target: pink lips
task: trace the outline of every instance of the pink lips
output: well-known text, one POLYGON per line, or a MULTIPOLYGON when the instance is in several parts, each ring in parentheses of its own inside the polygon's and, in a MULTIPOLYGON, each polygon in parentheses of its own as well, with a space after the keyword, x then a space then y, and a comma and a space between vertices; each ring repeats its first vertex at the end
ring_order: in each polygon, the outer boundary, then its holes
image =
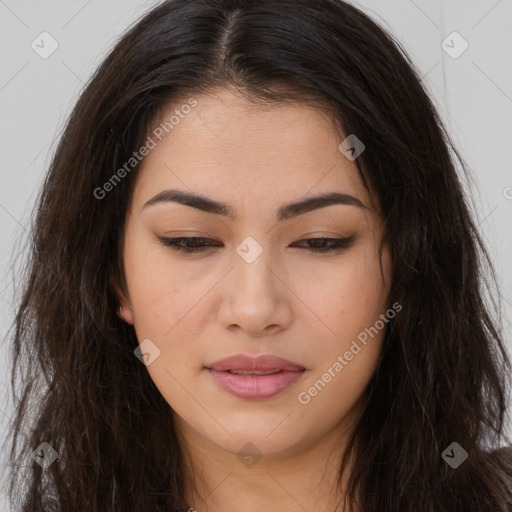
POLYGON ((301 377, 304 372, 305 368, 282 358, 272 355, 262 355, 255 357, 239 354, 219 361, 206 368, 218 384, 225 390, 238 397, 248 399, 262 399, 274 396, 288 388, 291 384, 301 377))

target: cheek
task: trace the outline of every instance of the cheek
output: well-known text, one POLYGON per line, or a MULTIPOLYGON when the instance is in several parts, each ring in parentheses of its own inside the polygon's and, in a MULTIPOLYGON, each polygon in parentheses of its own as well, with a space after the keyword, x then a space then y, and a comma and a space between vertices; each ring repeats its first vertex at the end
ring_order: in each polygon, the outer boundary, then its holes
POLYGON ((381 315, 386 313, 386 303, 379 287, 370 278, 342 282, 343 289, 329 289, 330 302, 325 297, 323 306, 326 313, 321 320, 329 327, 330 334, 319 337, 316 353, 316 364, 308 381, 300 390, 299 402, 305 406, 310 417, 323 417, 326 425, 333 425, 348 413, 358 401, 375 370, 380 355, 387 324, 381 320, 381 315))
MULTIPOLYGON (((355 338, 362 330, 372 325, 387 308, 387 289, 382 281, 380 270, 378 255, 374 257, 362 251, 355 252, 329 267, 325 266, 321 271, 309 272, 309 277, 307 281, 303 280, 297 283, 298 296, 302 298, 308 309, 314 313, 316 318, 322 322, 325 332, 332 335, 326 337, 332 341, 332 348, 340 348, 340 343, 344 343, 355 338)), ((319 321, 314 321, 317 326, 319 321)))
MULTIPOLYGON (((389 289, 382 281, 379 254, 368 251, 368 256, 361 254, 339 274, 339 278, 334 280, 324 299, 323 306, 326 313, 325 322, 336 335, 325 338, 324 343, 329 339, 322 357, 322 364, 311 379, 314 387, 310 389, 313 395, 317 393, 313 407, 318 407, 318 414, 323 410, 331 410, 334 416, 347 413, 362 394, 377 365, 389 319, 386 315, 389 289), (382 314, 387 321, 382 321, 382 314)), ((383 254, 383 266, 385 273, 389 268, 389 259, 387 253, 383 254)))
POLYGON ((362 395, 375 370, 379 356, 381 343, 380 336, 376 336, 365 348, 360 344, 359 352, 352 356, 352 360, 348 361, 344 358, 345 351, 339 351, 333 355, 319 373, 313 376, 306 386, 301 389, 298 398, 304 414, 318 422, 322 428, 331 428, 348 415, 355 407, 362 395), (340 356, 343 363, 338 360, 338 355, 340 356))
POLYGON ((164 338, 171 335, 175 326, 187 313, 199 299, 197 290, 201 286, 190 286, 195 282, 194 277, 183 273, 183 266, 172 265, 166 249, 156 241, 144 240, 140 243, 127 244, 125 254, 125 264, 127 284, 135 314, 134 324, 136 331, 144 337, 164 338))
MULTIPOLYGON (((379 264, 377 255, 373 255, 367 246, 362 246, 359 250, 348 253, 343 258, 303 261, 308 270, 297 267, 294 273, 287 271, 285 280, 295 296, 297 310, 302 317, 311 317, 310 327, 316 329, 323 324, 322 329, 335 346, 339 343, 340 337, 344 339, 357 335, 360 330, 372 324, 385 307, 379 264)), ((135 245, 126 256, 126 266, 128 285, 135 312, 135 329, 144 337, 166 338, 182 330, 186 324, 188 339, 200 331, 208 312, 203 310, 208 302, 208 292, 220 279, 205 262, 179 262, 172 265, 167 250, 154 241, 135 245)))

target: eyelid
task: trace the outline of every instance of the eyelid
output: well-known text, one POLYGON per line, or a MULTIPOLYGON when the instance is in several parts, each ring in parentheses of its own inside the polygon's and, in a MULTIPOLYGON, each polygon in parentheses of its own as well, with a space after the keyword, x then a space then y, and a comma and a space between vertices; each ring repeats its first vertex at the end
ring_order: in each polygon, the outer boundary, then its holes
MULTIPOLYGON (((334 255, 348 249, 352 246, 356 239, 355 234, 348 237, 332 237, 321 236, 311 237, 303 236, 291 246, 301 248, 310 254, 319 255, 334 255), (301 247, 299 243, 313 243, 319 241, 326 243, 323 248, 307 247, 301 247)), ((222 243, 207 237, 191 237, 181 236, 172 238, 158 237, 163 246, 171 249, 172 251, 186 255, 206 255, 214 251, 222 243), (184 244, 180 246, 180 242, 184 244)))

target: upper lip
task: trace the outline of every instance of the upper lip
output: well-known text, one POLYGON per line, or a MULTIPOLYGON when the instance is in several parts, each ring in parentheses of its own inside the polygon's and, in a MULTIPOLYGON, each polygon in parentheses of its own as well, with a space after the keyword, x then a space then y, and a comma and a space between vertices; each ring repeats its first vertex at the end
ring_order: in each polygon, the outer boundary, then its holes
POLYGON ((305 370, 304 367, 282 358, 275 355, 268 354, 264 354, 256 356, 252 356, 244 354, 237 354, 218 361, 206 367, 219 371, 235 370, 238 371, 255 371, 278 370, 298 371, 305 370))

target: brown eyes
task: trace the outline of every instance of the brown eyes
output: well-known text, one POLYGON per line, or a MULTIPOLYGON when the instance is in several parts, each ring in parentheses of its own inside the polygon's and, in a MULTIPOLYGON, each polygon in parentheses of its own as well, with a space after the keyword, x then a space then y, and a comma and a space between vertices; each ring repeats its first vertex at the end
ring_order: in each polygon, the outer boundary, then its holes
MULTIPOLYGON (((164 246, 169 247, 176 252, 187 253, 204 253, 211 252, 217 247, 223 244, 211 239, 199 237, 190 237, 168 238, 158 237, 164 246)), ((355 236, 340 239, 334 238, 314 238, 301 240, 297 243, 306 243, 310 246, 304 247, 308 252, 319 253, 329 253, 343 250, 349 248, 355 240, 355 236)))

